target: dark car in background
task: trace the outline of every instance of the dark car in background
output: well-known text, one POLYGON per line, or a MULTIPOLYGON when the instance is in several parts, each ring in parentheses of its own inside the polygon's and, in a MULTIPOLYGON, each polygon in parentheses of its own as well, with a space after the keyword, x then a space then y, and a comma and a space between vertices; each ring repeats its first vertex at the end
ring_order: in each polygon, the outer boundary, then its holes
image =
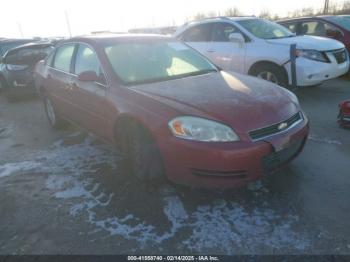
POLYGON ((5 94, 9 100, 13 100, 18 97, 30 93, 35 94, 34 81, 33 71, 37 62, 45 58, 52 51, 53 45, 49 42, 41 43, 31 43, 19 46, 11 49, 5 53, 1 60, 0 69, 0 87, 5 93, 5 94))
POLYGON ((334 39, 339 41, 343 43, 346 47, 350 54, 350 15, 346 15, 332 16, 328 16, 321 16, 298 18, 294 19, 282 20, 277 23, 279 23, 298 35, 307 35, 320 36, 334 39))
POLYGON ((2 38, 4 39, 0 39, 0 57, 2 57, 5 53, 11 49, 12 49, 21 45, 22 45, 33 42, 38 41, 34 39, 10 39, 2 38))

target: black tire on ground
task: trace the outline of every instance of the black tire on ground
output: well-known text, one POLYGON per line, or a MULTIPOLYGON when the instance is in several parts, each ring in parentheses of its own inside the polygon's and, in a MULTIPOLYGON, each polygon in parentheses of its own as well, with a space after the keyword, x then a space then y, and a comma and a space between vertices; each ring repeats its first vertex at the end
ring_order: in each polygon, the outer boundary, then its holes
POLYGON ((55 129, 60 129, 65 126, 65 122, 57 113, 50 98, 44 94, 43 99, 45 110, 46 115, 48 119, 48 121, 51 127, 55 129))
POLYGON ((164 181, 164 172, 161 155, 157 145, 150 133, 143 127, 140 124, 132 122, 123 127, 123 131, 118 135, 118 139, 120 139, 119 147, 126 158, 130 170, 135 178, 142 181, 153 182, 157 182, 159 183, 164 181))
POLYGON ((279 85, 283 87, 288 87, 288 80, 287 76, 285 72, 282 68, 277 65, 271 64, 262 64, 255 67, 250 71, 250 75, 258 77, 274 83, 279 85))

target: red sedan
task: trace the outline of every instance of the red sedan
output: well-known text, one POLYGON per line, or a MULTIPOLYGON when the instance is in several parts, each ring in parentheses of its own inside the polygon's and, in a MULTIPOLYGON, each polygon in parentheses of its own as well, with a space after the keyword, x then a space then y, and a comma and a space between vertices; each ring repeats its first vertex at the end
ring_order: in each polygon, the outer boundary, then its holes
POLYGON ((49 122, 53 127, 57 127, 65 120, 74 123, 98 136, 107 142, 117 144, 130 160, 132 173, 142 180, 156 179, 165 175, 172 182, 201 187, 233 187, 242 186, 280 168, 299 154, 304 146, 309 131, 307 118, 300 108, 298 100, 294 94, 274 84, 244 75, 222 71, 193 49, 171 38, 158 36, 132 35, 120 35, 109 37, 101 36, 74 38, 61 43, 47 59, 39 63, 36 69, 36 86, 43 99, 49 122))

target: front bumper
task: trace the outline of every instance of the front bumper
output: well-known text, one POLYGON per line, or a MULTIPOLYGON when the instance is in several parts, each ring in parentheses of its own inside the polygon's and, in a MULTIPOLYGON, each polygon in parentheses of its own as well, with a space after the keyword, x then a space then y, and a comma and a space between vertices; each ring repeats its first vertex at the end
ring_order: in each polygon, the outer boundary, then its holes
MULTIPOLYGON (((333 55, 328 55, 331 62, 329 63, 325 63, 311 60, 300 57, 296 59, 296 68, 297 86, 310 86, 319 84, 327 80, 331 79, 336 78, 345 74, 349 71, 349 59, 343 63, 338 64, 333 55)), ((290 62, 286 68, 288 72, 289 76, 291 76, 290 62)), ((289 84, 292 84, 291 77, 289 77, 289 84)))
POLYGON ((167 139, 163 141, 158 141, 162 156, 166 174, 169 180, 175 183, 198 187, 221 188, 229 188, 242 187, 255 180, 261 179, 263 175, 275 172, 294 158, 302 151, 308 135, 309 129, 308 121, 306 118, 302 123, 285 133, 276 135, 259 142, 244 141, 229 143, 215 143, 211 144, 199 142, 188 141, 173 137, 167 139), (281 151, 276 152, 276 148, 281 151))

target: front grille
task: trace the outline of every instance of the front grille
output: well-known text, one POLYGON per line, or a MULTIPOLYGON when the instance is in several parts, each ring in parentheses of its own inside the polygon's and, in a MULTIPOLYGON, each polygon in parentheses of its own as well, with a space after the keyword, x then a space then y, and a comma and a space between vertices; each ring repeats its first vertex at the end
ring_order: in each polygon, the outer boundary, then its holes
POLYGON ((341 50, 334 51, 333 54, 338 64, 339 64, 343 63, 347 61, 347 56, 348 56, 346 51, 345 49, 341 49, 341 50))
POLYGON ((193 169, 192 172, 193 175, 205 177, 229 178, 238 179, 242 179, 246 178, 247 174, 246 171, 241 170, 233 171, 213 171, 207 170, 193 169))
POLYGON ((295 125, 303 120, 303 118, 301 112, 298 112, 298 113, 294 115, 288 119, 272 125, 270 126, 251 131, 250 130, 249 135, 253 141, 259 140, 266 137, 280 133, 285 131, 289 129, 295 125))
POLYGON ((300 151, 304 141, 302 140, 295 143, 289 147, 278 152, 275 152, 271 154, 264 157, 263 158, 263 167, 265 171, 273 171, 277 169, 282 166, 298 154, 300 151))

